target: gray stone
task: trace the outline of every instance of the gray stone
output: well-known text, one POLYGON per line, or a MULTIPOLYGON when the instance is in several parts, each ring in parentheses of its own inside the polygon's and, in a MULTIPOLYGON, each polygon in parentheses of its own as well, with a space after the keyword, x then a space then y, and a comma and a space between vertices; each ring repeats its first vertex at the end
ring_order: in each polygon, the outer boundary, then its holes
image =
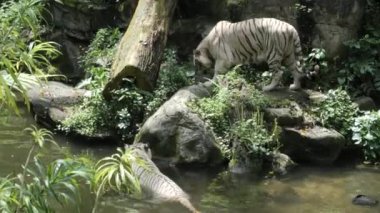
POLYGON ((315 126, 315 127, 304 129, 288 128, 284 128, 280 137, 280 141, 282 145, 281 149, 283 153, 289 155, 293 160, 301 162, 308 162, 313 164, 324 165, 333 163, 338 157, 345 143, 345 138, 341 134, 334 130, 323 128, 324 127, 315 126))
POLYGON ((304 90, 307 94, 308 95, 308 99, 313 103, 319 103, 325 100, 327 97, 326 95, 320 92, 312 90, 304 90))
POLYGON ((121 2, 108 3, 103 5, 99 4, 99 5, 92 4, 88 1, 75 1, 61 3, 56 1, 51 2, 49 10, 51 14, 52 21, 56 27, 64 31, 65 35, 83 41, 89 41, 93 36, 94 32, 101 28, 110 27, 119 27, 119 25, 125 27, 130 19, 131 13, 127 12, 131 7, 130 3, 123 6, 124 11, 118 11, 118 6, 123 3, 121 2), (126 18, 123 16, 129 16, 126 18))
POLYGON ((279 152, 275 152, 270 155, 271 160, 270 158, 272 169, 272 171, 276 174, 282 175, 286 175, 290 169, 297 165, 296 164, 288 155, 279 152))
POLYGON ((272 91, 264 92, 264 96, 265 95, 270 98, 276 100, 284 100, 286 99, 292 101, 300 102, 304 102, 308 101, 309 97, 307 90, 297 90, 299 91, 290 90, 287 88, 276 88, 276 89, 272 91))
POLYGON ((292 108, 268 108, 264 110, 265 114, 265 119, 270 122, 274 122, 276 120, 278 125, 281 126, 294 126, 301 125, 304 119, 303 120, 303 115, 302 110, 298 107, 294 107, 292 108))
POLYGON ((242 156, 238 159, 232 160, 229 162, 229 170, 231 173, 238 174, 256 174, 262 171, 263 160, 258 158, 256 159, 252 159, 248 157, 247 158, 248 154, 244 156, 242 156))
POLYGON ((195 99, 209 96, 212 85, 209 81, 207 83, 190 86, 182 89, 176 93, 166 102, 150 117, 146 121, 141 128, 139 133, 136 137, 136 142, 148 143, 150 146, 154 155, 168 158, 175 164, 189 163, 218 164, 223 160, 221 153, 216 143, 215 138, 212 132, 197 114, 192 112, 187 105, 188 102, 195 99))
POLYGON ((232 149, 234 153, 232 153, 233 159, 230 160, 229 165, 229 170, 231 173, 238 174, 256 174, 262 171, 263 165, 263 158, 260 156, 256 156, 251 154, 245 146, 243 146, 239 139, 235 140, 234 140, 232 145, 233 147, 232 149))
POLYGON ((376 110, 376 105, 372 98, 364 96, 363 96, 356 98, 354 101, 360 110, 366 111, 375 110, 376 110))
MULTIPOLYGON (((41 85, 34 87, 29 89, 27 95, 31 104, 32 112, 36 121, 41 124, 50 129, 54 130, 61 122, 73 114, 73 106, 81 102, 85 97, 90 95, 90 92, 82 89, 77 89, 59 82, 51 81, 47 82, 42 82, 41 85)), ((113 138, 113 132, 102 132, 91 136, 87 135, 82 135, 76 132, 73 132, 77 135, 83 136, 89 140, 104 140, 113 138)))
POLYGON ((86 90, 77 89, 59 82, 50 81, 48 82, 42 82, 41 85, 28 89, 27 95, 30 101, 32 107, 32 111, 36 119, 43 124, 49 127, 54 127, 58 123, 68 116, 71 112, 70 107, 71 106, 82 101, 86 92, 86 90))
POLYGON ((357 38, 357 34, 362 27, 362 18, 364 13, 366 2, 365 0, 341 0, 337 1, 325 0, 319 0, 314 2, 314 6, 312 9, 312 17, 315 22, 315 26, 313 34, 312 43, 313 47, 320 47, 325 49, 328 57, 332 59, 337 56, 343 55, 345 52, 345 47, 343 42, 357 38))

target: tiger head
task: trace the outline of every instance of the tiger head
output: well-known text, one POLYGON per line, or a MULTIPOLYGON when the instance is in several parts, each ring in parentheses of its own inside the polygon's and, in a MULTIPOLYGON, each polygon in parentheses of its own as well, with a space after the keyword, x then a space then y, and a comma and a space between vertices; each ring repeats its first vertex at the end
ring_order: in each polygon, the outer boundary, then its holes
POLYGON ((125 145, 125 148, 128 149, 132 149, 133 152, 136 153, 141 156, 145 156, 146 158, 150 159, 152 158, 152 154, 150 149, 148 145, 149 144, 141 143, 135 143, 131 145, 125 145))
POLYGON ((193 52, 193 61, 194 65, 198 71, 203 71, 207 69, 209 69, 213 67, 214 63, 213 59, 209 51, 205 48, 200 48, 202 49, 195 49, 193 52))

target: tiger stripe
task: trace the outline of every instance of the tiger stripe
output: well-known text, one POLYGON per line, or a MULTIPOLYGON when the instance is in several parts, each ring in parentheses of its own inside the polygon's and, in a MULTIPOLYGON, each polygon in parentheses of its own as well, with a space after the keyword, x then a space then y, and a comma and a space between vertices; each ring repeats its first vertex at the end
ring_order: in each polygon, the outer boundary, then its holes
POLYGON ((138 179, 140 183, 142 189, 145 195, 150 195, 154 200, 164 202, 178 202, 188 209, 191 213, 198 213, 191 203, 188 195, 173 181, 168 177, 161 172, 150 158, 140 146, 144 146, 140 143, 130 146, 137 157, 138 157, 144 161, 144 164, 136 163, 132 163, 132 170, 138 179))

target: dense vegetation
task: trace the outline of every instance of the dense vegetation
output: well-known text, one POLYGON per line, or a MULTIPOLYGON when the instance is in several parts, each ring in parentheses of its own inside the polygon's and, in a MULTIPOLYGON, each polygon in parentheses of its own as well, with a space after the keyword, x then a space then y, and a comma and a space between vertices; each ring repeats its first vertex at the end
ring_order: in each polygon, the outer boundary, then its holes
POLYGON ((64 121, 60 129, 68 132, 72 131, 83 135, 92 136, 106 132, 117 133, 123 140, 127 141, 132 139, 136 133, 141 122, 155 111, 159 106, 179 89, 192 83, 191 75, 188 63, 181 64, 177 61, 175 51, 169 48, 165 53, 165 58, 162 64, 156 90, 151 94, 141 90, 136 87, 132 79, 124 79, 124 88, 112 92, 114 93, 111 101, 106 101, 103 97, 101 93, 109 77, 108 74, 110 70, 112 58, 115 52, 115 48, 119 40, 121 35, 118 29, 100 29, 91 43, 86 53, 81 59, 83 67, 89 77, 80 83, 79 87, 88 89, 92 91, 92 95, 84 100, 79 106, 74 106, 75 111, 72 115, 64 121))
POLYGON ((263 159, 272 152, 279 148, 277 141, 278 132, 276 124, 272 125, 272 129, 268 131, 268 126, 264 123, 262 111, 267 107, 272 105, 283 106, 288 105, 287 101, 281 102, 276 102, 263 95, 261 91, 251 84, 248 83, 241 74, 234 70, 219 79, 214 90, 214 95, 209 98, 204 98, 190 103, 190 107, 205 120, 216 135, 219 144, 225 157, 229 159, 232 163, 243 157, 247 157, 253 161, 257 161, 260 166, 263 159))
POLYGON ((10 108, 17 111, 15 95, 14 91, 18 91, 17 95, 21 95, 26 105, 29 104, 26 94, 26 87, 34 85, 38 79, 46 76, 46 74, 54 70, 50 63, 51 60, 56 57, 59 53, 56 48, 58 44, 51 42, 47 42, 41 41, 40 35, 46 28, 41 24, 42 20, 42 14, 44 11, 44 1, 40 0, 22 0, 18 1, 7 1, 1 4, 0 9, 0 74, 0 111, 6 105, 10 108))
MULTIPOLYGON (((47 164, 39 154, 45 147, 47 143, 60 150, 58 146, 54 141, 51 131, 34 127, 25 129, 25 133, 29 134, 33 143, 26 158, 21 174, 12 174, 0 178, 0 212, 53 212, 59 206, 64 206, 68 204, 78 205, 80 196, 79 191, 82 187, 83 183, 92 189, 96 195, 96 200, 107 191, 125 189, 128 194, 138 194, 141 190, 131 169, 131 164, 141 162, 127 150, 120 150, 118 155, 104 158, 95 164, 89 157, 75 156, 62 152, 64 158, 55 160, 47 164)), ((54 69, 49 62, 59 54, 56 43, 40 41, 40 36, 47 26, 42 25, 45 1, 39 0, 25 0, 15 1, 11 0, 1 4, 0 11, 0 53, 0 108, 1 112, 8 110, 19 112, 16 102, 16 97, 21 94, 27 107, 29 103, 26 94, 27 89, 38 84, 40 78, 46 78, 54 69)), ((94 80, 100 82, 99 78, 94 80)))
MULTIPOLYGON (((81 187, 87 187, 93 192, 95 201, 94 212, 101 196, 109 192, 123 193, 139 197, 141 193, 141 188, 131 169, 131 163, 142 163, 141 159, 136 158, 130 150, 118 149, 116 154, 104 158, 97 162, 88 157, 62 153, 64 157, 45 164, 43 157, 35 153, 45 149, 47 142, 58 149, 58 145, 54 143, 52 133, 44 129, 32 127, 25 130, 31 136, 33 144, 23 165, 22 173, 0 178, 0 212, 53 212, 57 205, 77 204, 81 187)), ((101 92, 109 78, 109 73, 116 48, 122 34, 118 28, 105 28, 98 31, 80 61, 87 77, 77 87, 91 91, 91 96, 85 98, 83 102, 72 108, 74 113, 61 124, 60 130, 91 136, 100 135, 104 133, 117 134, 123 142, 128 142, 134 137, 143 121, 151 115, 169 98, 179 89, 194 83, 193 65, 188 62, 180 62, 174 49, 166 49, 155 91, 151 93, 137 89, 133 79, 125 79, 122 89, 113 91, 113 98, 107 102, 103 97, 101 92)), ((376 22, 368 21, 363 30, 363 34, 359 39, 347 42, 348 54, 347 58, 328 63, 325 50, 314 47, 304 58, 305 69, 315 81, 307 86, 327 93, 326 99, 311 106, 309 111, 317 123, 325 127, 335 129, 347 138, 347 145, 356 145, 362 148, 366 160, 373 163, 380 161, 380 111, 361 112, 353 102, 351 97, 371 94, 375 91, 380 91, 380 30, 376 22)), ((264 123, 263 112, 266 107, 289 107, 289 102, 268 99, 259 89, 270 81, 271 72, 252 72, 252 67, 236 68, 216 81, 212 96, 189 103, 189 107, 203 119, 216 136, 218 144, 226 158, 233 164, 247 159, 260 166, 266 157, 280 148, 278 140, 279 128, 276 123, 264 123)), ((38 84, 40 80, 44 80, 56 70, 50 63, 59 55, 58 44, 43 40, 42 36, 49 28, 44 22, 43 15, 47 13, 44 0, 9 0, 1 3, 0 11, 0 111, 6 108, 18 112, 17 97, 21 96, 24 103, 28 106, 27 89, 38 84)), ((380 6, 377 1, 368 1, 367 17, 376 19, 380 6)))

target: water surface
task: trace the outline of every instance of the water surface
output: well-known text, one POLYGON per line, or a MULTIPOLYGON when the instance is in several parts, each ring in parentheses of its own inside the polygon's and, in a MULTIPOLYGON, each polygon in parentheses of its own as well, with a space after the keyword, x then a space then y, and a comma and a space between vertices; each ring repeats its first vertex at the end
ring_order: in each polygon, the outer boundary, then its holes
MULTIPOLYGON (((338 212, 351 213, 364 212, 362 213, 380 212, 380 207, 364 207, 351 205, 351 199, 358 194, 365 194, 380 199, 380 171, 375 167, 351 166, 322 168, 318 167, 299 167, 283 178, 247 177, 235 176, 219 170, 201 169, 164 169, 163 171, 180 185, 192 198, 193 204, 202 212, 232 212, 237 213, 260 212, 301 213, 306 212, 310 213, 319 212, 333 213, 338 212)), ((5 176, 11 173, 18 174, 21 170, 21 166, 24 162, 32 142, 23 129, 35 123, 32 118, 26 114, 21 117, 2 114, 0 118, 0 175, 5 176)), ((99 213, 139 212, 146 213, 174 213, 187 212, 181 206, 174 204, 165 204, 159 205, 149 202, 137 201, 121 195, 110 195, 103 198, 98 209, 99 213)), ((61 136, 55 138, 62 148, 75 154, 86 153, 98 158, 111 154, 117 148, 110 146, 89 145, 61 136)), ((82 192, 81 212, 90 212, 93 204, 93 196, 88 192, 82 192)), ((45 153, 45 159, 51 160, 61 157, 60 151, 49 147, 45 153)), ((59 212, 73 212, 66 209, 59 209, 59 212)))

